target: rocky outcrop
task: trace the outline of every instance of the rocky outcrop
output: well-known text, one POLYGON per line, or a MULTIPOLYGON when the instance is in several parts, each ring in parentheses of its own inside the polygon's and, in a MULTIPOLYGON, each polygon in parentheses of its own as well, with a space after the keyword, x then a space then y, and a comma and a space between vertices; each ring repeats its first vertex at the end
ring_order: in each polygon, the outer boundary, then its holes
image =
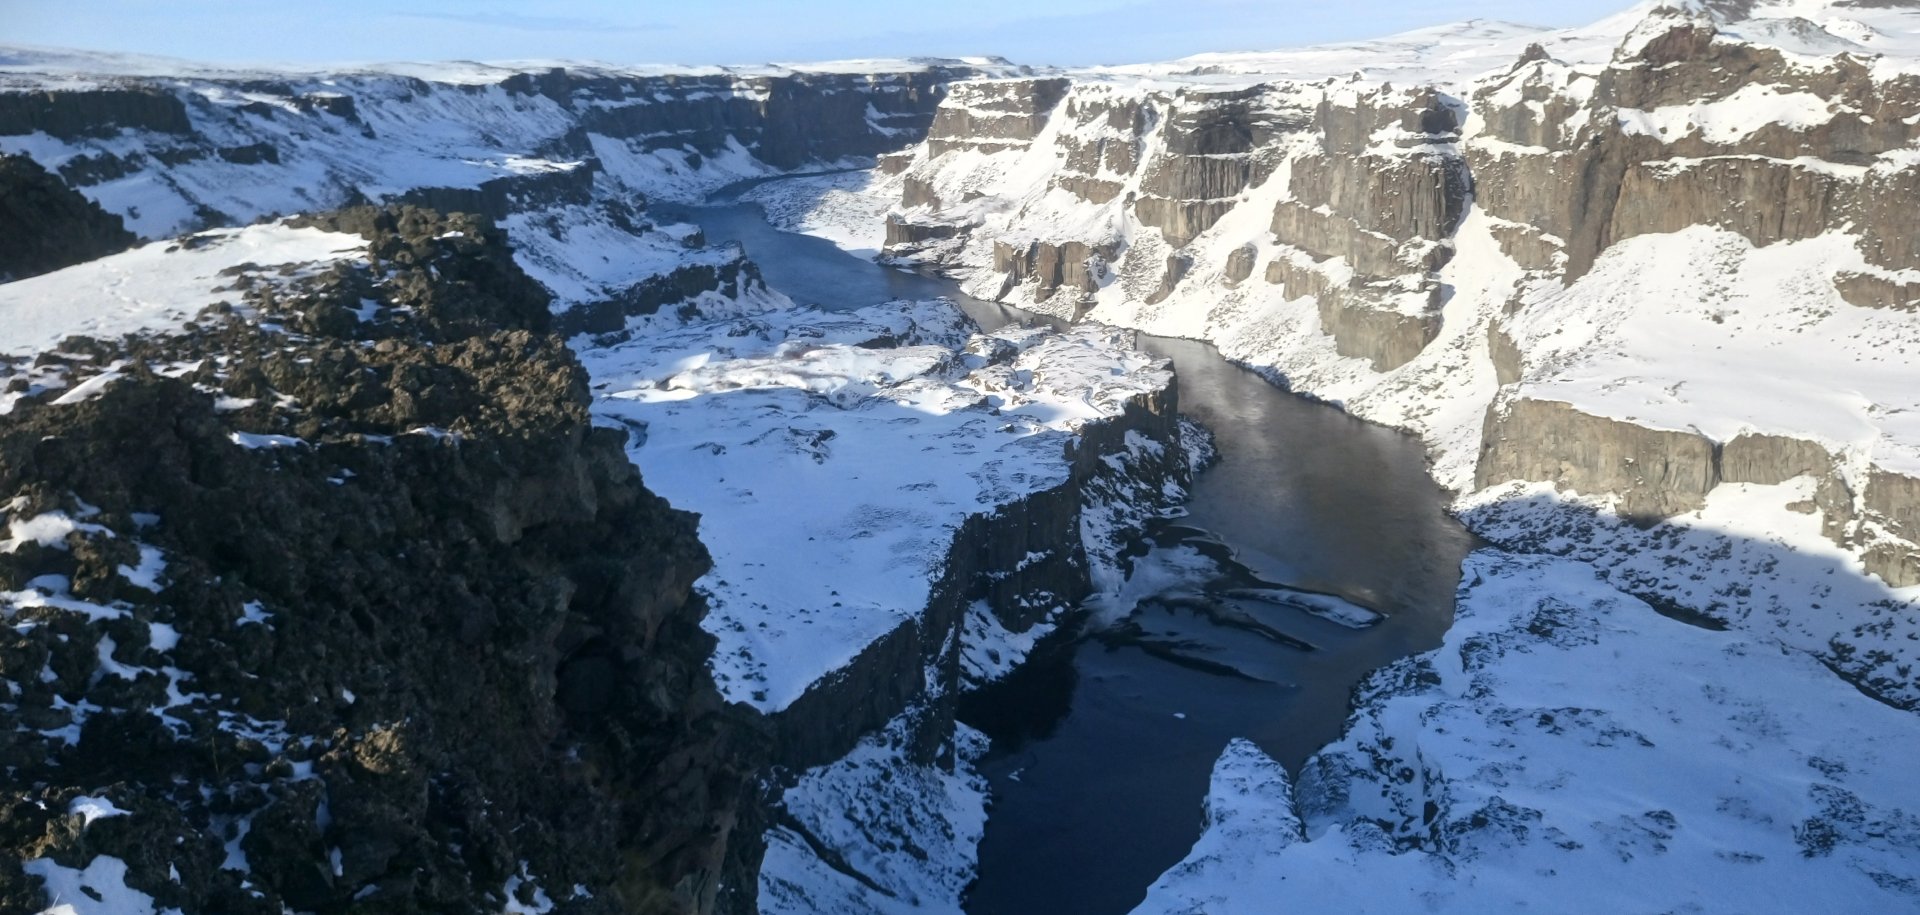
POLYGON ((555 331, 569 338, 575 334, 614 335, 621 333, 631 318, 660 314, 663 309, 678 305, 684 312, 682 316, 690 319, 698 316, 698 309, 692 303, 703 295, 714 294, 733 299, 750 290, 766 288, 757 265, 741 255, 718 264, 686 264, 648 278, 609 299, 567 310, 555 316, 555 331))
POLYGON ((1848 303, 1865 308, 1882 308, 1906 311, 1920 311, 1920 282, 1910 282, 1870 273, 1846 271, 1835 276, 1835 288, 1848 303))
POLYGON ((983 602, 1005 630, 1021 634, 1083 599, 1092 589, 1080 523, 1090 491, 1123 489, 1153 495, 1190 483, 1190 470, 1180 444, 1177 393, 1172 384, 1156 393, 1132 398, 1118 417, 1086 424, 1067 446, 1072 468, 1066 481, 965 521, 956 533, 925 612, 874 643, 837 673, 818 682, 789 707, 771 717, 776 731, 779 764, 797 771, 845 756, 860 738, 910 710, 915 710, 914 744, 906 749, 915 762, 938 761, 940 752, 951 752, 955 705, 962 688, 960 661, 966 612, 976 602, 983 602), (1143 439, 1159 446, 1146 460, 1118 460, 1129 453, 1131 440, 1143 439))
POLYGON ((584 205, 593 201, 594 175, 600 170, 597 161, 587 160, 564 167, 523 175, 504 176, 486 181, 473 188, 445 187, 423 187, 411 189, 399 195, 394 202, 449 213, 472 213, 498 222, 515 213, 567 205, 584 205))
POLYGON ((1519 382, 1523 378, 1525 369, 1524 354, 1497 318, 1488 322, 1488 339, 1489 355, 1495 371, 1495 382, 1502 387, 1519 382))
POLYGON ((1170 101, 1170 110, 1158 132, 1162 147, 1145 169, 1132 209, 1143 224, 1160 229, 1174 248, 1185 246, 1233 208, 1238 195, 1252 185, 1266 181, 1280 161, 1272 145, 1280 134, 1294 125, 1285 112, 1262 103, 1264 93, 1258 88, 1227 93, 1183 92, 1170 101))
POLYGON ((495 911, 552 897, 576 911, 712 911, 722 885, 751 886, 757 836, 749 787, 764 758, 757 725, 724 705, 711 680, 694 581, 709 566, 692 519, 648 493, 623 451, 624 434, 591 425, 585 372, 548 328, 545 295, 515 266, 499 232, 475 218, 361 209, 311 221, 368 238, 369 256, 302 281, 236 273, 233 309, 215 306, 188 336, 115 342, 69 339, 57 357, 76 376, 123 360, 122 376, 94 399, 54 404, 52 394, 23 398, 0 423, 0 502, 10 520, 77 518, 72 534, 9 542, 0 552, 0 585, 13 625, 0 628, 0 726, 15 737, 0 748, 9 776, 0 833, 0 911, 38 911, 49 902, 22 866, 79 868, 104 855, 126 863, 125 883, 162 907, 191 911, 495 911), (95 823, 69 812, 84 794, 126 811, 95 823))
POLYGON ((948 82, 978 74, 970 68, 937 66, 911 72, 871 74, 794 73, 775 76, 694 76, 626 77, 588 71, 553 70, 543 74, 522 74, 502 84, 511 93, 543 96, 577 112, 581 131, 636 142, 644 149, 675 149, 686 146, 711 157, 736 142, 770 165, 785 169, 851 157, 870 157, 893 151, 926 134, 948 82))
POLYGON ((964 149, 992 153, 1026 146, 1039 135, 1052 111, 1065 95, 1070 83, 1064 79, 1026 79, 971 82, 951 86, 947 98, 935 114, 927 134, 928 149, 936 156, 951 150, 964 149))
POLYGON ((1909 587, 1920 585, 1920 477, 1892 472, 1876 467, 1869 471, 1862 496, 1865 517, 1877 530, 1861 534, 1872 538, 1864 546, 1863 557, 1868 571, 1878 575, 1893 587, 1909 587))
POLYGON ((889 214, 886 223, 885 247, 889 249, 904 249, 956 237, 961 232, 959 228, 948 224, 916 222, 899 214, 889 214))
POLYGON ((1819 443, 1792 436, 1746 432, 1719 443, 1697 432, 1653 429, 1629 422, 1590 415, 1569 404, 1521 396, 1488 409, 1475 485, 1481 489, 1513 480, 1548 481, 1563 489, 1590 495, 1616 493, 1619 515, 1645 524, 1704 507, 1708 494, 1721 484, 1778 485, 1801 477, 1815 480, 1811 501, 1791 507, 1821 514, 1824 534, 1840 546, 1857 550, 1867 570, 1896 589, 1920 583, 1920 479, 1872 465, 1858 482, 1851 481, 1838 456, 1819 443))
POLYGON ((156 87, 106 88, 83 91, 0 92, 0 136, 24 135, 39 132, 65 141, 84 137, 110 137, 124 128, 178 135, 191 134, 192 128, 185 105, 175 96, 156 87))
POLYGON ((1013 289, 1031 283, 1035 301, 1047 301, 1063 289, 1080 300, 1076 310, 1083 306, 1086 298, 1099 289, 1108 264, 1117 256, 1117 247, 1113 245, 1094 246, 1075 241, 1063 242, 1030 241, 1024 246, 1006 242, 996 242, 994 248, 994 269, 1005 277, 1002 296, 1013 289))
POLYGON ((1322 330, 1334 338, 1336 352, 1343 356, 1367 360, 1375 371, 1386 372, 1410 362, 1440 335, 1441 321, 1437 306, 1440 290, 1436 284, 1427 299, 1435 305, 1427 310, 1411 314, 1358 301, 1346 290, 1329 291, 1316 299, 1322 330))
POLYGON ((1800 476, 1826 477, 1834 471, 1835 457, 1825 448, 1813 442, 1784 436, 1744 433, 1724 443, 1720 457, 1718 478, 1720 482, 1735 483, 1780 484, 1800 476))
POLYGON ((1146 136, 1155 123, 1156 113, 1141 100, 1129 98, 1102 98, 1076 93, 1067 99, 1061 113, 1073 125, 1055 140, 1063 156, 1051 185, 1094 205, 1105 205, 1125 193, 1128 179, 1140 170, 1146 136))
POLYGON ((1468 151, 1487 212, 1514 225, 1501 241, 1522 264, 1543 266, 1539 245, 1565 249, 1568 280, 1584 275, 1602 249, 1623 238, 1710 224, 1740 233, 1758 245, 1808 238, 1852 223, 1867 241, 1862 247, 1875 265, 1899 269, 1920 265, 1920 252, 1910 241, 1919 225, 1910 210, 1891 202, 1917 187, 1916 169, 1874 159, 1920 140, 1920 80, 1875 78, 1866 65, 1845 54, 1818 68, 1756 43, 1724 39, 1708 20, 1658 14, 1644 27, 1654 33, 1640 50, 1591 75, 1575 73, 1542 52, 1530 55, 1476 96, 1475 111, 1485 126, 1468 151), (1753 103, 1815 98, 1819 111, 1805 122, 1749 123, 1753 103), (1672 126, 1660 110, 1692 111, 1711 126, 1672 126))
MULTIPOLYGON (((1265 274, 1288 298, 1318 297, 1326 330, 1342 354, 1368 359, 1380 371, 1390 371, 1417 356, 1438 335, 1441 288, 1431 276, 1451 257, 1450 237, 1465 212, 1470 182, 1458 150, 1458 104, 1434 91, 1351 91, 1262 84, 1230 89, 1131 89, 1090 81, 1063 89, 1056 81, 1023 80, 959 84, 937 120, 920 160, 904 173, 900 220, 917 226, 948 225, 956 238, 975 237, 1001 282, 997 295, 1032 304, 1054 314, 1077 316, 1079 311, 1051 300, 1060 287, 1087 293, 1116 278, 1129 299, 1149 308, 1173 301, 1183 277, 1200 271, 1232 287, 1250 279, 1265 251, 1280 249, 1265 274), (991 206, 974 204, 999 173, 979 157, 946 159, 962 148, 1003 160, 1010 175, 1046 168, 1048 194, 1010 217, 991 206), (1201 252, 1194 243, 1239 207, 1272 207, 1266 238, 1218 239, 1201 252), (1089 276, 1076 269, 1086 251, 1098 252, 1102 273, 1089 276), (1070 214, 1051 215, 1063 196, 1082 206, 1070 214), (969 142, 960 131, 988 130, 969 142)), ((944 258, 975 249, 965 245, 920 246, 926 232, 902 232, 889 247, 906 256, 944 258)))
POLYGON ((1743 155, 1672 162, 1646 162, 1630 164, 1623 176, 1613 217, 1602 238, 1614 240, 1676 231, 1697 225, 1710 225, 1736 232, 1759 246, 1814 237, 1839 221, 1841 213, 1848 212, 1852 188, 1847 181, 1818 166, 1743 155), (1793 201, 1787 206, 1754 206, 1753 201, 1793 201))
POLYGON ((1518 399, 1489 409, 1475 480, 1478 489, 1512 480, 1553 481, 1557 486, 1587 494, 1617 493, 1619 513, 1625 517, 1649 521, 1700 508, 1716 482, 1716 444, 1698 433, 1652 429, 1626 422, 1585 414, 1566 402, 1518 399))
POLYGON ((1144 301, 1149 305, 1159 304, 1171 296, 1193 265, 1192 258, 1179 255, 1172 255, 1167 258, 1159 287, 1144 301))
POLYGON ((110 215, 60 181, 31 159, 21 156, 0 156, 0 224, 10 227, 0 239, 0 281, 29 277, 124 250, 135 240, 119 217, 110 215))

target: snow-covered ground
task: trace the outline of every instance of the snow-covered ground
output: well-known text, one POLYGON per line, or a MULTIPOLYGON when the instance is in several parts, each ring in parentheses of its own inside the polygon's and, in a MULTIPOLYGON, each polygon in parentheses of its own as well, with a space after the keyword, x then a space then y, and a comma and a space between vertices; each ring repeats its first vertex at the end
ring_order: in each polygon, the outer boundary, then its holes
POLYGON ((898 719, 841 760, 804 773, 784 794, 784 815, 767 834, 768 847, 760 874, 759 903, 761 915, 908 915, 960 915, 962 895, 972 878, 986 818, 987 784, 972 765, 987 749, 987 737, 961 724, 953 737, 954 768, 907 761, 908 724, 898 719))
POLYGON ((1236 742, 1221 756, 1207 802, 1208 829, 1188 858, 1161 877, 1137 912, 1403 911, 1470 912, 1507 911, 1894 912, 1920 907, 1920 790, 1906 772, 1920 745, 1911 714, 1879 705, 1763 635, 1703 630, 1668 618, 1598 580, 1583 562, 1483 552, 1469 558, 1455 625, 1442 648, 1383 669, 1364 687, 1347 735, 1307 764, 1297 784, 1249 743, 1236 742))
POLYGON ((201 310, 222 300, 238 303, 230 287, 233 268, 247 263, 264 268, 289 268, 288 275, 316 269, 365 251, 365 241, 358 236, 274 223, 239 229, 212 230, 177 242, 155 242, 118 254, 44 275, 0 285, 0 354, 22 356, 53 349, 62 339, 76 334, 105 339, 178 328, 201 310))
POLYGON ((629 448, 649 487, 677 506, 701 514, 700 533, 716 564, 700 584, 712 604, 705 625, 720 641, 712 664, 724 695, 768 712, 781 710, 875 641, 921 613, 961 521, 1067 482, 1075 433, 1084 423, 1118 416, 1130 400, 1158 392, 1172 380, 1169 366, 1130 348, 1131 334, 1089 324, 1066 332, 1014 327, 979 336, 949 303, 900 303, 845 313, 788 310, 688 327, 581 353, 598 389, 594 410, 602 423, 635 430, 629 448))
POLYGON ((1841 298, 1832 281, 1837 273, 1869 270, 1853 238, 1836 233, 1758 248, 1736 233, 1697 225, 1680 232, 1636 237, 1611 246, 1588 274, 1566 287, 1547 281, 1530 290, 1523 307, 1501 326, 1526 356, 1526 369, 1515 396, 1577 404, 1583 412, 1653 428, 1697 432, 1724 443, 1747 431, 1813 440, 1862 470, 1869 464, 1920 476, 1920 319, 1908 312, 1854 307, 1841 298))

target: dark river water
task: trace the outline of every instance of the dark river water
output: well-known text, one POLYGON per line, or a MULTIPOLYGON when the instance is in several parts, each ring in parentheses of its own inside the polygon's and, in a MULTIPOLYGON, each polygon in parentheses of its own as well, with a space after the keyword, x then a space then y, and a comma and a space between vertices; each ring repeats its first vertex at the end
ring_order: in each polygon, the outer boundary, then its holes
MULTIPOLYGON (((1445 495, 1429 477, 1419 441, 1288 393, 1222 358, 1206 343, 1142 336, 1141 348, 1175 360, 1182 411, 1213 430, 1222 460, 1197 479, 1186 516, 1155 530, 1137 568, 1160 571, 1132 608, 1102 607, 1079 633, 1057 640, 1012 677, 966 699, 960 717, 994 739, 982 766, 994 798, 967 911, 976 915, 1127 913, 1159 874, 1185 856, 1202 829, 1202 805, 1213 764, 1230 738, 1248 737, 1291 770, 1341 733, 1353 684, 1380 664, 1436 646, 1449 623, 1461 560, 1475 541, 1444 512, 1445 495), (1326 605, 1345 609, 1346 625, 1309 611, 1326 605)), ((773 230, 759 209, 724 192, 710 206, 664 210, 661 215, 699 224, 713 243, 738 242, 761 267, 768 284, 804 304, 851 309, 899 298, 950 298, 986 327, 1034 316, 964 296, 951 280, 884 267, 847 254, 829 241, 773 230)))

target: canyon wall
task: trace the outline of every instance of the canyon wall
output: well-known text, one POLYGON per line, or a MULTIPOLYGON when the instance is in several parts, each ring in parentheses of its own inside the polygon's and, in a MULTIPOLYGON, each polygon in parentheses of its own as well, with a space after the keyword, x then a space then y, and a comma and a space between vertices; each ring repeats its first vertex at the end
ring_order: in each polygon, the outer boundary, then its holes
MULTIPOLYGON (((1374 415, 1431 434, 1403 389, 1442 383, 1413 377, 1470 360, 1500 390, 1450 461, 1469 470, 1452 485, 1481 488, 1512 479, 1553 481, 1584 493, 1620 493, 1623 512, 1647 520, 1699 509, 1720 480, 1719 451, 1732 440, 1591 414, 1536 385, 1569 358, 1541 343, 1566 316, 1556 291, 1580 284, 1603 254, 1626 240, 1708 227, 1737 235, 1756 248, 1843 234, 1855 241, 1861 262, 1827 269, 1827 294, 1851 309, 1904 310, 1920 269, 1920 214, 1891 203, 1919 175, 1911 155, 1920 139, 1920 76, 1879 74, 1870 63, 1843 54, 1818 67, 1790 52, 1723 35, 1709 14, 1657 8, 1597 60, 1563 60, 1536 43, 1496 72, 1455 83, 1393 88, 1356 78, 1278 79, 1227 88, 1182 86, 1176 72, 1130 85, 1108 78, 991 81, 957 85, 904 176, 888 249, 899 259, 932 261, 971 277, 974 291, 1040 310, 1225 341, 1263 327, 1246 316, 1264 301, 1311 302, 1299 332, 1325 334, 1332 353, 1287 355, 1265 340, 1235 356, 1301 370, 1294 387, 1342 400, 1390 391, 1398 402, 1374 415), (1485 326, 1485 353, 1433 353, 1447 323, 1485 326), (1453 303, 1457 286, 1492 274, 1505 281, 1476 302, 1453 303), (1470 208, 1476 259, 1450 269, 1470 208), (1368 371, 1329 370, 1327 356, 1364 360, 1368 371)), ((1814 447, 1829 456, 1803 469, 1820 478, 1829 530, 1838 542, 1915 541, 1898 496, 1909 474, 1886 467, 1858 473, 1843 457, 1845 443, 1814 444, 1760 423, 1743 442, 1792 441, 1782 461, 1814 447), (1877 487, 1891 504, 1871 509, 1877 487)), ((1920 584, 1886 546, 1862 554, 1892 586, 1920 584)))
POLYGON ((1068 446, 1069 476, 1062 484, 1032 493, 986 514, 970 515, 954 536, 926 609, 864 650, 851 663, 813 685, 791 705, 771 716, 777 740, 776 763, 797 771, 826 764, 847 755, 859 740, 912 711, 910 760, 933 762, 952 752, 955 703, 966 687, 960 656, 973 645, 966 631, 969 612, 989 612, 1003 631, 1022 635, 1071 611, 1094 589, 1082 530, 1091 491, 1124 492, 1147 506, 1169 487, 1182 491, 1192 481, 1179 433, 1176 387, 1132 398, 1115 418, 1087 424, 1068 446), (1157 445, 1145 456, 1129 453, 1129 437, 1157 445))
MULTIPOLYGON (((320 75, 183 68, 180 73, 109 78, 61 72, 39 75, 19 70, 0 76, 0 151, 30 158, 143 239, 365 202, 391 202, 487 216, 508 229, 522 266, 553 293, 555 311, 581 310, 563 323, 566 331, 614 332, 633 319, 679 320, 766 293, 753 268, 733 246, 707 249, 698 234, 656 224, 645 211, 652 200, 694 201, 732 181, 828 164, 864 161, 923 139, 949 82, 1011 67, 940 61, 901 61, 854 70, 633 70, 570 68, 526 71, 471 64, 320 75)), ((20 225, 39 227, 53 210, 36 204, 20 225)), ((104 221, 93 231, 103 239, 118 238, 104 221)))
MULTIPOLYGON (((1817 515, 1817 533, 1884 590, 1920 586, 1913 493, 1920 482, 1920 436, 1903 417, 1920 406, 1911 371, 1920 307, 1920 213, 1905 204, 1920 177, 1920 72, 1882 29, 1907 21, 1897 4, 1784 19, 1750 6, 1652 2, 1592 28, 1550 32, 1476 22, 1348 48, 1203 57, 1052 78, 959 83, 913 157, 888 165, 901 196, 889 217, 888 257, 951 271, 972 293, 1053 314, 1205 339, 1291 388, 1427 438, 1438 478, 1477 505, 1547 482, 1568 499, 1594 500, 1637 525, 1721 525, 1763 541, 1783 534, 1723 508, 1762 490, 1791 516, 1817 515), (997 116, 990 143, 964 131, 997 116)), ((1805 647, 1881 683, 1897 665, 1853 663, 1899 642, 1806 614, 1805 647)), ((1750 612, 1739 599, 1696 608, 1742 620, 1750 612)))
POLYGON ((191 911, 496 911, 553 896, 582 911, 713 911, 721 886, 751 881, 757 861, 753 786, 769 744, 761 724, 722 702, 704 662, 711 645, 693 583, 709 566, 692 518, 650 493, 622 451, 624 434, 590 425, 586 373, 549 326, 545 293, 514 265, 503 234, 476 217, 365 208, 310 218, 301 224, 365 240, 363 254, 318 271, 231 270, 231 302, 205 311, 194 334, 117 340, 70 337, 57 352, 6 362, 14 399, 0 428, 0 488, 12 538, 0 545, 1 669, 8 783, 0 862, 0 909, 29 912, 46 906, 40 881, 108 855, 127 866, 120 882, 162 907, 191 911), (117 811, 96 823, 86 804, 117 811))
POLYGON ((996 297, 1064 316, 1082 317, 1107 291, 1154 307, 1168 300, 1184 282, 1242 284, 1256 273, 1286 299, 1313 297, 1340 352, 1388 371, 1409 361, 1436 336, 1442 291, 1435 274, 1451 254, 1448 238, 1465 211, 1469 181, 1458 147, 1460 125, 1454 103, 1434 91, 1323 91, 1267 84, 1242 89, 1154 88, 1135 90, 1052 79, 960 84, 936 118, 922 157, 904 171, 902 206, 890 219, 890 249, 898 256, 954 257, 955 239, 967 233, 989 248, 999 288, 978 287, 996 297), (1156 230, 1156 238, 1126 238, 1128 223, 1156 230), (964 132, 990 120, 995 130, 985 142, 964 132), (1010 199, 1022 209, 1009 218, 996 211, 1010 199), (1000 110, 1015 100, 1024 110, 1015 116, 1000 110))

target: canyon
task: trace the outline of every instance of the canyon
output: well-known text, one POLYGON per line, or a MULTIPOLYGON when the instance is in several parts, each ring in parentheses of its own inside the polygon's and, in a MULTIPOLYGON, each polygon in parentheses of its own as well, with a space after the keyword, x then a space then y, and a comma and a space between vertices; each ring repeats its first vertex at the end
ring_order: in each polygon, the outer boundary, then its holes
POLYGON ((1902 768, 1919 751, 1920 417, 1920 5, 1882 0, 1655 0, 1580 30, 1474 22, 1345 46, 1064 71, 984 58, 731 69, 406 65, 314 74, 0 50, 0 599, 6 813, 0 815, 0 911, 991 911, 1070 907, 1092 891, 1025 897, 1059 797, 1105 738, 1009 737, 1008 710, 1060 702, 1069 735, 1111 682, 1172 695, 1171 667, 1096 665, 1092 652, 1142 652, 1230 682, 1312 676, 1299 710, 1230 720, 1200 699, 1140 703, 1187 758, 1178 792, 1126 783, 1184 854, 1087 874, 1114 891, 1087 911, 1267 911, 1281 886, 1299 906, 1338 909, 1419 899, 1448 912, 1519 906, 1894 911, 1920 895, 1920 802, 1902 768), (1246 655, 1247 633, 1315 658, 1331 666, 1246 655), (1083 681, 1062 697, 1037 686, 1052 670, 1083 681), (1320 461, 1326 475, 1263 472, 1291 460, 1320 461))

